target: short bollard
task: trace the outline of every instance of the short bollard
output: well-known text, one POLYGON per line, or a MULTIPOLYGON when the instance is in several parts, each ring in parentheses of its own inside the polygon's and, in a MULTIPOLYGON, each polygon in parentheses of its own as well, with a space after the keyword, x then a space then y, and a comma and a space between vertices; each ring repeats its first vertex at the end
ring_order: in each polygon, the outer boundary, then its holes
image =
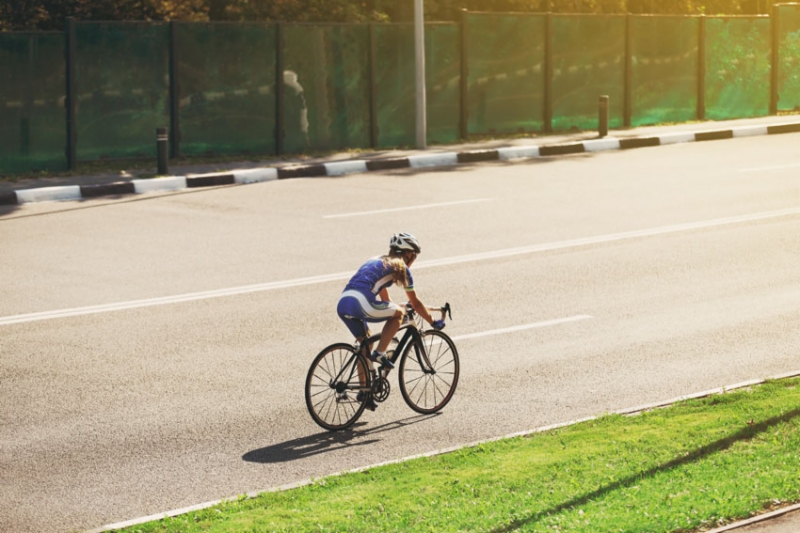
POLYGON ((168 168, 168 131, 166 127, 157 128, 157 147, 158 169, 157 171, 158 175, 166 175, 169 173, 168 168))
POLYGON ((599 97, 599 123, 598 127, 599 131, 599 137, 602 138, 608 135, 608 113, 609 95, 603 95, 599 97))

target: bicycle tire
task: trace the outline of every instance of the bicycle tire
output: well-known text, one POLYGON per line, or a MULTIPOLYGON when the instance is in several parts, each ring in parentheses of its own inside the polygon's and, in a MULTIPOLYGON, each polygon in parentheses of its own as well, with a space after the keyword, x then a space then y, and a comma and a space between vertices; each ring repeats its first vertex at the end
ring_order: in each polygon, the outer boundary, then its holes
POLYGON ((419 413, 428 414, 438 412, 450 401, 457 387, 460 370, 458 352, 451 338, 442 332, 434 330, 430 330, 420 334, 427 352, 434 373, 425 370, 426 364, 420 361, 415 348, 417 341, 413 341, 405 348, 401 358, 398 375, 399 386, 404 399, 410 408, 419 413))
POLYGON ((361 402, 356 399, 358 389, 370 386, 371 377, 363 357, 357 356, 352 346, 344 343, 338 343, 327 347, 316 356, 309 369, 305 385, 305 398, 307 408, 313 420, 324 429, 335 431, 346 429, 358 420, 365 408, 367 394, 361 402), (356 369, 345 368, 346 365, 356 365, 356 369), (360 384, 359 376, 363 376, 365 384, 360 384), (341 378, 335 383, 334 379, 341 374, 341 378))

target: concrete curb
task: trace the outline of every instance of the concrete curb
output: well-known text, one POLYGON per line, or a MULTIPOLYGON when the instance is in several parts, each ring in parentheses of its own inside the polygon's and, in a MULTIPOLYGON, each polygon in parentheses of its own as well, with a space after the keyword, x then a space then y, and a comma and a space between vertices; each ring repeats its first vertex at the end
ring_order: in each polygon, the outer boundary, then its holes
POLYGON ((800 511, 800 504, 795 504, 790 506, 782 508, 744 520, 726 525, 706 532, 707 533, 722 533, 762 522, 796 511, 800 511))
POLYGON ((124 195, 205 187, 262 182, 277 179, 332 177, 365 172, 404 169, 439 168, 485 161, 507 161, 540 157, 549 157, 591 152, 632 149, 690 142, 696 142, 795 132, 800 132, 800 122, 769 125, 743 126, 728 129, 670 133, 660 135, 619 139, 612 137, 560 144, 504 147, 494 150, 478 150, 462 152, 447 152, 425 153, 401 158, 368 160, 353 160, 281 167, 273 167, 208 174, 167 177, 97 185, 48 187, 29 189, 0 193, 0 205, 15 205, 33 202, 46 201, 77 200, 107 196, 115 197, 124 195))
MULTIPOLYGON (((589 416, 583 418, 491 438, 471 443, 441 449, 335 473, 323 477, 330 477, 362 472, 378 467, 401 463, 416 459, 441 455, 454 452, 462 449, 476 447, 484 444, 518 437, 522 437, 570 426, 598 419, 600 416, 589 416)), ((770 381, 800 377, 800 371, 795 371, 764 379, 757 379, 679 397, 663 401, 615 411, 607 414, 632 416, 655 409, 662 408, 687 400, 703 398, 757 385, 770 381)), ((240 495, 221 499, 108 525, 87 531, 84 533, 104 533, 181 515, 209 508, 220 504, 240 500, 240 495)), ((800 504, 795 505, 727 525, 706 533, 721 533, 763 521, 800 509, 800 504)), ((307 479, 259 491, 249 492, 243 495, 247 498, 254 498, 262 494, 289 490, 313 484, 315 479, 307 479)))

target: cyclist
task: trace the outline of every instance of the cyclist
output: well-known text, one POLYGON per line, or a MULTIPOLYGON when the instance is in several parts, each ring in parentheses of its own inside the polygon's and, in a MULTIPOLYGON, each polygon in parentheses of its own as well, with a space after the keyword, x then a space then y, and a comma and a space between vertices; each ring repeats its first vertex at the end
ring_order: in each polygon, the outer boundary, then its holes
MULTIPOLYGON (((338 302, 337 313, 360 344, 370 335, 366 322, 385 322, 378 345, 368 357, 371 361, 379 363, 388 368, 394 368, 392 361, 386 357, 386 350, 400 326, 405 315, 405 309, 391 300, 387 288, 393 284, 398 284, 404 288, 411 306, 419 315, 436 329, 442 329, 445 324, 443 320, 434 320, 427 308, 417 296, 410 268, 421 250, 419 242, 414 236, 408 233, 397 233, 391 237, 388 254, 370 259, 363 264, 347 284, 338 302)), ((374 411, 376 404, 370 399, 367 407, 374 411)))

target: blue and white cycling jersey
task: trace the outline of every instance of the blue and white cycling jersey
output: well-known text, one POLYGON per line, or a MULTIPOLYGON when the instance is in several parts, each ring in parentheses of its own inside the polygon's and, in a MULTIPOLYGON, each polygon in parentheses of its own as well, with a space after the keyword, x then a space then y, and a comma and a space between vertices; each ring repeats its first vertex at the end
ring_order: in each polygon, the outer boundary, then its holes
MULTIPOLYGON (((339 300, 336 311, 356 338, 366 335, 366 326, 363 321, 377 322, 387 320, 393 316, 400 307, 395 303, 378 300, 378 296, 382 290, 390 286, 393 282, 394 277, 392 268, 384 264, 381 258, 377 257, 369 260, 362 265, 346 286, 339 300)), ((413 279, 410 271, 406 266, 406 291, 414 291, 413 279)))
MULTIPOLYGON (((361 266, 345 287, 345 291, 352 290, 360 291, 366 295, 371 294, 373 299, 385 288, 389 287, 393 282, 393 271, 390 266, 385 266, 381 258, 377 257, 369 260, 361 266)), ((408 285, 404 288, 407 290, 414 290, 413 279, 410 270, 406 266, 406 278, 408 285)))

